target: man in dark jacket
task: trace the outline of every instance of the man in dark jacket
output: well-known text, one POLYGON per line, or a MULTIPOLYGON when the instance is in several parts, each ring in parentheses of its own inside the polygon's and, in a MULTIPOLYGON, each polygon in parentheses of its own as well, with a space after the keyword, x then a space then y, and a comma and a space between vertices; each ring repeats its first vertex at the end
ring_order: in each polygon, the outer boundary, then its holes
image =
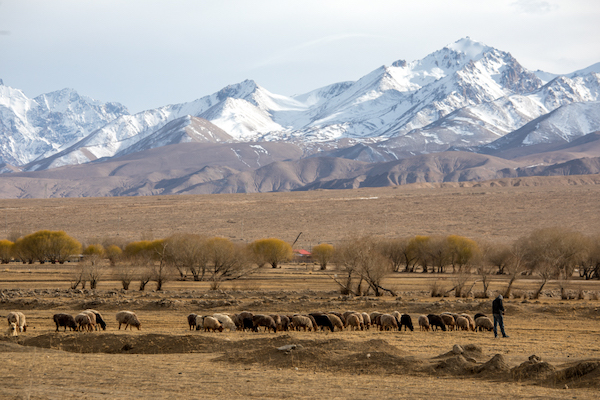
POLYGON ((494 321, 494 334, 497 338, 497 326, 500 325, 500 329, 503 337, 505 338, 509 337, 507 336, 504 329, 503 317, 504 311, 503 300, 503 296, 499 295, 492 303, 492 309, 494 321))

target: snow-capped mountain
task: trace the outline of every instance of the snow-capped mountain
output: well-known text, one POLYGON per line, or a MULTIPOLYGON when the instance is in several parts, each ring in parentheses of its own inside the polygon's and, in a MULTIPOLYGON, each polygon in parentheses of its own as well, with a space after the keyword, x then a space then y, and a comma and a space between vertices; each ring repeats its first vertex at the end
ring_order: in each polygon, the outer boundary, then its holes
POLYGON ((0 84, 0 157, 4 162, 21 165, 52 154, 86 137, 93 132, 119 116, 128 114, 127 108, 118 103, 103 103, 78 94, 75 90, 65 89, 42 95, 32 99, 28 98, 22 91, 0 84))
POLYGON ((538 71, 534 72, 524 69, 511 54, 472 40, 464 38, 428 55, 423 59, 410 62, 399 60, 390 65, 378 68, 355 82, 341 82, 291 97, 271 93, 251 80, 228 86, 218 92, 191 102, 166 106, 131 115, 122 106, 113 103, 101 104, 67 90, 29 99, 19 90, 0 85, 0 152, 4 162, 17 164, 30 171, 83 163, 182 142, 215 138, 219 141, 290 141, 305 148, 305 156, 324 149, 358 155, 363 160, 382 161, 455 148, 473 148, 490 143, 559 108, 572 103, 600 101, 600 63, 564 76, 538 71), (199 120, 207 120, 223 132, 200 136, 190 133, 199 120), (352 145, 356 146, 352 152, 342 149, 352 145))

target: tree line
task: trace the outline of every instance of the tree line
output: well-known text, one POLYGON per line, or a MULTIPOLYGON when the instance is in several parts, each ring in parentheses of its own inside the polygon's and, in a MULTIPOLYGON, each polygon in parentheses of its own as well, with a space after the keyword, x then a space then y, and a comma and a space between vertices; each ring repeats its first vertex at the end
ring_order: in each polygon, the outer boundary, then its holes
MULTIPOLYGON (((570 230, 556 227, 539 229, 508 244, 481 242, 459 235, 437 236, 419 235, 401 238, 355 237, 346 239, 336 246, 325 243, 313 247, 311 258, 323 270, 332 270, 330 276, 344 294, 365 295, 395 294, 394 290, 383 286, 384 279, 394 273, 450 273, 455 286, 451 289, 459 297, 469 293, 475 282, 481 282, 486 297, 492 275, 503 275, 509 278, 504 295, 509 296, 515 281, 524 275, 536 275, 541 283, 533 297, 539 296, 548 280, 558 278, 562 292, 577 270, 580 277, 587 279, 600 279, 600 235, 589 236, 570 230), (470 287, 466 286, 474 275, 478 276, 470 287)), ((290 261, 293 253, 291 245, 277 238, 260 239, 248 244, 235 243, 224 237, 211 237, 195 234, 176 234, 164 239, 138 241, 123 243, 113 238, 84 246, 64 232, 43 230, 19 238, 14 241, 0 240, 0 260, 5 263, 15 260, 27 263, 63 263, 75 257, 82 261, 74 271, 71 288, 84 287, 88 283, 93 290, 109 265, 125 289, 129 289, 133 281, 139 282, 138 290, 144 290, 149 282, 154 281, 158 290, 170 279, 209 281, 215 290, 222 282, 242 278, 267 265, 276 268, 281 264, 290 261)), ((432 288, 432 295, 444 294, 434 292, 442 289, 432 288)))

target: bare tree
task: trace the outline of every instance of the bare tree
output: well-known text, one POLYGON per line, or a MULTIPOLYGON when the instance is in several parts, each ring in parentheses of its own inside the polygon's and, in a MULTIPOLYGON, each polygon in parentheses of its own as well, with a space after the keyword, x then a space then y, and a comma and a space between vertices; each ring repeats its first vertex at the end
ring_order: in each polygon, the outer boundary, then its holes
POLYGON ((508 299, 510 297, 512 286, 514 283, 526 268, 526 262, 527 252, 526 247, 524 243, 524 239, 517 239, 510 248, 510 257, 506 264, 504 268, 509 276, 509 281, 504 293, 504 297, 508 299))
POLYGON ((208 259, 207 238, 194 234, 177 234, 165 239, 168 244, 166 251, 165 258, 168 264, 177 270, 181 280, 185 280, 188 271, 192 274, 194 281, 199 281, 203 279, 206 272, 206 267, 208 259))

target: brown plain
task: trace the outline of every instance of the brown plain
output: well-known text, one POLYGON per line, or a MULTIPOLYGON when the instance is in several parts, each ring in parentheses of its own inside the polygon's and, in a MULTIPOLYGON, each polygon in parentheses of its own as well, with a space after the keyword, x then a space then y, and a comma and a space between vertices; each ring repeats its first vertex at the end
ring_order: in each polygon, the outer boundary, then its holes
MULTIPOLYGON (((119 291, 119 283, 108 271, 97 291, 68 292, 70 266, 10 264, 0 270, 0 314, 19 309, 26 314, 30 328, 17 338, 1 336, 0 345, 3 361, 0 376, 0 397, 9 399, 98 398, 359 398, 453 398, 483 396, 490 398, 598 398, 599 386, 584 379, 574 386, 530 380, 516 381, 488 375, 481 377, 452 371, 451 359, 437 357, 452 350, 453 344, 481 346, 482 353, 476 360, 481 366, 498 353, 514 368, 534 353, 559 369, 584 360, 599 361, 600 301, 592 299, 564 301, 546 296, 537 302, 507 299, 506 327, 511 339, 494 339, 491 333, 455 332, 382 332, 376 331, 328 333, 296 332, 270 334, 243 332, 205 333, 188 331, 186 314, 234 313, 243 310, 270 313, 355 310, 368 312, 397 310, 411 314, 415 325, 419 314, 462 311, 491 313, 489 300, 447 298, 442 301, 427 296, 432 281, 452 287, 452 275, 394 274, 384 283, 400 292, 400 298, 341 298, 328 270, 322 273, 313 264, 290 264, 276 270, 267 268, 249 278, 224 284, 220 291, 209 291, 206 282, 168 281, 163 292, 119 291), (107 331, 87 333, 55 333, 52 315, 57 312, 77 313, 90 305, 102 312, 109 326, 107 331), (116 331, 115 313, 123 308, 135 311, 142 322, 142 331, 116 331), (302 342, 312 359, 302 358, 302 352, 285 355, 274 347, 302 342), (447 360, 449 370, 439 369, 441 359, 447 360)), ((29 233, 40 229, 63 230, 85 243, 116 236, 130 240, 188 232, 225 236, 235 241, 248 242, 258 238, 277 237, 291 242, 302 232, 296 247, 308 248, 320 242, 338 243, 353 234, 386 237, 457 234, 481 240, 510 242, 540 227, 561 226, 591 235, 600 233, 600 185, 572 185, 567 178, 533 178, 519 183, 484 183, 472 188, 449 185, 287 193, 114 198, 0 200, 0 233, 29 233)), ((572 288, 599 293, 599 282, 574 280, 572 288)), ((514 292, 525 292, 537 286, 534 278, 519 280, 514 292)), ((499 290, 505 286, 503 277, 494 277, 490 290, 499 290)), ((557 291, 557 282, 550 282, 548 291, 557 291)))

